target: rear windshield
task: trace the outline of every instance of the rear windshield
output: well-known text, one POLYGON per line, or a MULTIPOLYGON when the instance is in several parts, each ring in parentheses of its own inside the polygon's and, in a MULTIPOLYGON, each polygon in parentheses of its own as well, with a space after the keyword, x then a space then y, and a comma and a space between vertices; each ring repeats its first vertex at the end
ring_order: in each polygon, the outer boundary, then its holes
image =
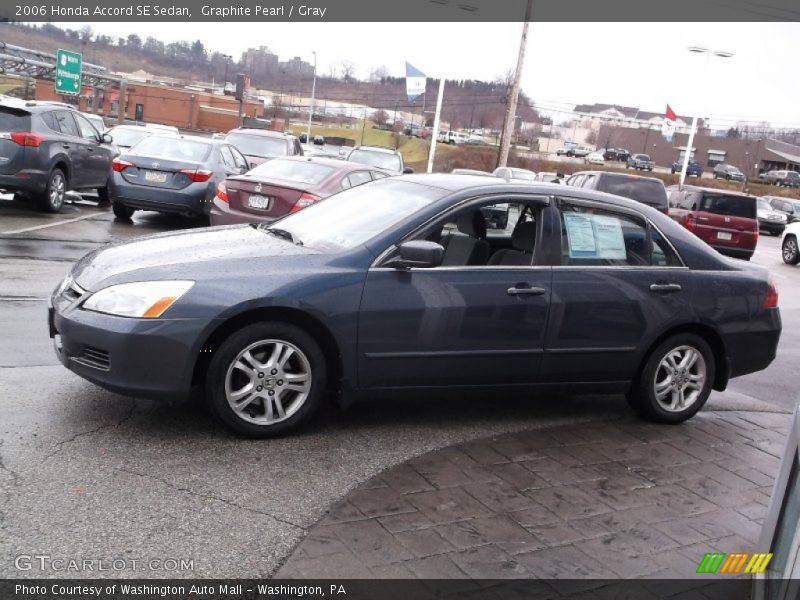
POLYGON ((270 178, 275 178, 315 185, 318 184, 328 177, 335 169, 330 166, 304 161, 286 160, 276 159, 261 164, 250 171, 247 176, 252 176, 270 178))
POLYGON ((535 173, 529 171, 516 169, 511 169, 512 174, 512 178, 517 179, 524 180, 535 181, 536 175, 535 173))
POLYGON ((232 133, 226 136, 225 140, 235 146, 243 155, 254 156, 264 158, 271 158, 288 155, 288 148, 287 139, 280 137, 274 137, 236 133, 232 133))
POLYGON ((131 153, 156 158, 190 162, 204 162, 211 151, 211 145, 203 142, 164 136, 151 135, 142 140, 131 149, 131 153))
POLYGON ((715 195, 704 195, 699 210, 705 212, 722 215, 756 219, 757 215, 757 207, 755 198, 743 196, 715 195))
POLYGON ((401 171, 400 159, 397 155, 378 151, 373 151, 365 149, 357 149, 352 151, 348 157, 348 161, 356 162, 376 167, 394 171, 401 171))
POLYGON ((19 131, 30 131, 30 117, 29 113, 4 107, 0 107, 0 131, 6 132, 19 131))
POLYGON ((665 187, 661 182, 648 179, 642 179, 624 176, 610 176, 601 176, 597 189, 601 191, 617 195, 659 208, 665 208, 667 205, 667 196, 665 187))
POLYGON ((114 144, 126 147, 131 147, 146 137, 148 137, 152 133, 145 130, 118 129, 114 128, 108 132, 111 136, 114 144))
POLYGON ((645 154, 640 154, 636 155, 636 157, 638 160, 649 161, 651 160, 650 156, 645 154))

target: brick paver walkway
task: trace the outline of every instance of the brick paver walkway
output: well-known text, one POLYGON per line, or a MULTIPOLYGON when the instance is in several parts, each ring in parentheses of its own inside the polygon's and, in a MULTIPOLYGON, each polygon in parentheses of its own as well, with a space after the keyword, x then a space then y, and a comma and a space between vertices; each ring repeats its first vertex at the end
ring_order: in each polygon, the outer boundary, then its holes
POLYGON ((314 527, 277 574, 277 578, 576 578, 691 577, 706 551, 755 551, 791 418, 790 414, 754 412, 707 412, 680 426, 661 426, 633 420, 564 426, 504 435, 434 451, 397 466, 362 484, 329 510, 326 516, 314 527))

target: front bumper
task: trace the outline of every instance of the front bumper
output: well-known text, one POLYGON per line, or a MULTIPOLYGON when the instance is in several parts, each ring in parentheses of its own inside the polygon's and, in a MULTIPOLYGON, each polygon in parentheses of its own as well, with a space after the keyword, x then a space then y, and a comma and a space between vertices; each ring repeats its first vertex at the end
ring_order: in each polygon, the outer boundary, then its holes
POLYGON ((83 310, 78 307, 83 298, 76 301, 66 300, 62 297, 51 297, 48 309, 49 330, 59 360, 69 369, 87 380, 113 392, 125 395, 157 399, 184 399, 190 391, 194 366, 202 348, 197 347, 214 324, 214 320, 194 319, 140 319, 119 317, 83 310))
POLYGON ((785 229, 786 223, 767 219, 758 219, 759 230, 764 230, 774 234, 782 234, 785 229))
POLYGON ((753 256, 755 249, 745 249, 733 247, 722 246, 710 245, 718 252, 726 256, 748 260, 753 256))

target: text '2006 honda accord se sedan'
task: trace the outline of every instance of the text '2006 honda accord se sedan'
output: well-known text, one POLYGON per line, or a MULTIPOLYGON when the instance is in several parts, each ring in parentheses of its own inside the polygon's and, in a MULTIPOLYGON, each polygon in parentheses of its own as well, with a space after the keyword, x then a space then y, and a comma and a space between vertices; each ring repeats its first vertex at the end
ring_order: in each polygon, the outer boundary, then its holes
POLYGON ((327 397, 344 403, 390 390, 504 390, 624 393, 635 410, 651 420, 677 424, 699 411, 713 389, 724 390, 729 379, 766 368, 774 358, 781 330, 777 291, 765 270, 721 255, 666 216, 642 204, 590 190, 544 184, 499 182, 496 178, 449 175, 413 175, 381 180, 345 191, 271 224, 230 226, 152 236, 99 249, 79 261, 51 297, 50 328, 61 362, 80 376, 113 391, 145 398, 185 397, 193 386, 203 386, 209 406, 220 420, 243 435, 268 436, 281 433, 307 420, 327 397), (506 212, 504 228, 487 229, 487 215, 506 212))

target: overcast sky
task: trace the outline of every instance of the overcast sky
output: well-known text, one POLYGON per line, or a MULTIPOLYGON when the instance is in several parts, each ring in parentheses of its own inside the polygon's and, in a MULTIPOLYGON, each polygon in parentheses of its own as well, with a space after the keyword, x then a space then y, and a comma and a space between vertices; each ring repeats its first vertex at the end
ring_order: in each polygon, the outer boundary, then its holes
MULTIPOLYGON (((523 90, 542 107, 569 110, 575 103, 616 103, 659 112, 669 103, 678 114, 691 116, 696 112, 716 117, 719 126, 728 120, 768 120, 779 125, 800 126, 800 79, 795 57, 800 56, 800 24, 722 23, 533 23, 530 29, 522 82, 523 90), (685 50, 693 44, 736 53, 732 58, 712 58, 706 74, 704 57, 685 50)), ((313 62, 312 49, 318 52, 319 73, 328 74, 330 66, 346 60, 355 64, 357 77, 365 78, 373 67, 384 65, 392 75, 403 76, 406 59, 430 76, 492 80, 515 65, 522 23, 356 23, 193 23, 184 27, 169 23, 106 23, 93 25, 95 30, 114 36, 151 35, 167 42, 200 39, 208 49, 238 56, 249 47, 267 45, 284 60, 296 55, 313 62)))

